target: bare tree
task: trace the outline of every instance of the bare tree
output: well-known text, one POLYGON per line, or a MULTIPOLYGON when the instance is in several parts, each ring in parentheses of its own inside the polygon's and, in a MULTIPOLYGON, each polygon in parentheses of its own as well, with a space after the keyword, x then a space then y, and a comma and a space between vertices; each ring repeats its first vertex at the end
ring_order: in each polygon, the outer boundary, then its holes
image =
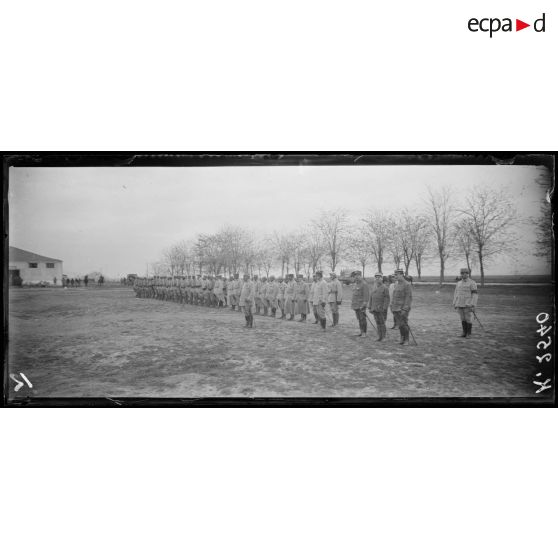
POLYGON ((547 168, 543 168, 539 176, 535 181, 543 190, 543 196, 541 200, 539 217, 531 220, 531 224, 535 226, 536 237, 535 246, 535 255, 546 259, 551 265, 552 274, 554 275, 554 258, 552 220, 551 180, 551 175, 547 168))
POLYGON ((324 245, 326 249, 326 257, 332 272, 334 272, 336 267, 343 257, 347 246, 347 241, 349 229, 348 219, 345 211, 339 209, 330 211, 323 211, 320 215, 319 219, 315 220, 314 224, 321 233, 324 245))
POLYGON ((150 264, 151 270, 153 276, 160 276, 167 275, 170 271, 167 264, 162 261, 158 261, 160 262, 154 262, 150 264))
POLYGON ((401 245, 400 236, 394 230, 388 245, 390 254, 391 253, 393 260, 396 269, 400 268, 403 257, 403 250, 401 245))
POLYGON ((424 215, 420 215, 416 218, 417 220, 416 227, 414 231, 414 260, 418 277, 420 280, 422 271, 422 262, 428 255, 431 248, 432 238, 432 233, 428 222, 428 218, 424 215))
POLYGON ((467 197, 463 208, 458 211, 470 221, 471 231, 479 264, 481 277, 481 287, 484 283, 486 262, 495 256, 504 253, 513 248, 516 239, 510 232, 510 226, 517 221, 517 212, 508 194, 503 190, 497 190, 478 187, 473 189, 467 197))
POLYGON ((253 274, 256 257, 256 243, 253 234, 247 234, 244 241, 240 258, 241 265, 245 272, 249 274, 253 274))
POLYGON ((439 283, 441 287, 444 280, 445 270, 445 265, 451 254, 452 242, 452 230, 451 226, 455 213, 451 192, 448 187, 444 187, 437 190, 428 187, 427 192, 426 203, 432 230, 435 238, 437 251, 440 262, 440 274, 439 283))
POLYGON ((469 273, 472 272, 474 260, 476 255, 475 249, 474 226, 470 218, 462 218, 454 224, 454 236, 457 249, 464 255, 469 273))
POLYGON ((234 274, 239 273, 243 258, 245 254, 247 246, 251 241, 249 232, 242 228, 230 225, 224 225, 218 232, 219 241, 221 246, 224 260, 223 265, 229 272, 234 274))
POLYGON ((363 276, 364 278, 366 266, 373 258, 370 248, 369 232, 367 226, 364 225, 357 229, 348 242, 348 254, 352 261, 359 264, 361 267, 363 276))
POLYGON ((289 236, 285 234, 281 234, 275 231, 273 237, 274 235, 274 243, 275 249, 278 255, 278 259, 281 264, 281 275, 284 276, 285 274, 285 267, 286 269, 286 273, 289 273, 289 266, 291 259, 291 248, 289 236))
POLYGON ((414 240, 415 219, 406 208, 394 217, 394 222, 392 243, 397 247, 403 261, 406 276, 409 276, 409 267, 414 258, 415 245, 414 240))
POLYGON ((326 252, 322 236, 319 229, 315 226, 312 226, 303 231, 304 239, 304 246, 303 257, 306 265, 307 275, 310 275, 310 270, 314 274, 316 270, 321 268, 321 261, 326 252))
POLYGON ((269 274, 274 262, 275 258, 275 253, 273 249, 272 242, 272 238, 266 237, 259 244, 256 250, 256 263, 261 276, 261 269, 263 268, 267 278, 269 278, 269 274))
POLYGON ((304 233, 300 232, 291 233, 289 243, 292 255, 291 259, 293 263, 295 273, 299 274, 301 269, 303 268, 306 260, 306 252, 307 248, 306 239, 304 233))
POLYGON ((377 264, 378 271, 381 273, 386 253, 389 249, 390 239, 392 238, 394 222, 390 214, 377 210, 375 211, 370 211, 364 219, 366 236, 368 243, 370 252, 377 264))

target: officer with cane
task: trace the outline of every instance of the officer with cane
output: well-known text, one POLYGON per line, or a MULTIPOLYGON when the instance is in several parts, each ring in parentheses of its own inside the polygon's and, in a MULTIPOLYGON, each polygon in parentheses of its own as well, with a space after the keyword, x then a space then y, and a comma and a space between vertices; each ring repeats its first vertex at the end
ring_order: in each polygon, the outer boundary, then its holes
POLYGON ((478 300, 477 283, 470 278, 468 268, 461 268, 460 273, 461 279, 456 285, 454 293, 453 304, 455 310, 458 311, 461 321, 463 331, 461 337, 467 338, 471 336, 472 332, 472 328, 473 314, 476 318, 475 310, 478 300))
POLYGON ((412 297, 412 289, 410 284, 405 279, 403 270, 399 269, 396 272, 396 282, 391 303, 391 308, 396 322, 399 326, 400 332, 400 344, 403 345, 409 342, 409 334, 408 317, 411 309, 412 297))

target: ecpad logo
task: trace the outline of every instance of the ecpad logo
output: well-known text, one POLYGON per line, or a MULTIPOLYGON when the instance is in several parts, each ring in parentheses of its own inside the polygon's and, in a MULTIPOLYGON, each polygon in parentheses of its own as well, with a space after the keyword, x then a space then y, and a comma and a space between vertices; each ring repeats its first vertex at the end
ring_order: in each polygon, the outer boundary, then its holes
MULTIPOLYGON (((468 29, 472 32, 488 32, 490 39, 495 32, 513 32, 512 18, 484 18, 480 19, 472 18, 468 20, 468 29)), ((533 28, 535 32, 545 32, 545 13, 543 13, 541 17, 533 22, 533 28)), ((515 19, 515 32, 520 31, 528 27, 532 25, 519 19, 515 19)))

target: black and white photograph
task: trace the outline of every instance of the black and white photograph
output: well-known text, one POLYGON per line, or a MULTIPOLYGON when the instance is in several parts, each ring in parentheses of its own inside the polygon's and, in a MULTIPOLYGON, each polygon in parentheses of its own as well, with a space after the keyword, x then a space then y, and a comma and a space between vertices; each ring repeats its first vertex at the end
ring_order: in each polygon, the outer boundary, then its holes
POLYGON ((480 401, 543 403, 553 401, 554 252, 551 217, 554 158, 547 156, 492 157, 480 154, 441 155, 255 154, 143 155, 104 162, 100 156, 64 165, 49 157, 26 164, 26 157, 8 159, 9 251, 9 294, 8 399, 10 403, 64 399, 121 402, 131 399, 229 402, 313 400, 353 400, 361 402, 480 401))

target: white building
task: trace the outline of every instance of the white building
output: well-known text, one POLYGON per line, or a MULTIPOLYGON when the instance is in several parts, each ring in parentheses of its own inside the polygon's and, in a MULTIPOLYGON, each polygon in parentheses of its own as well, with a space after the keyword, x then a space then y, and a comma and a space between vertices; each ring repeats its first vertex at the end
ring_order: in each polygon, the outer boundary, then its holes
POLYGON ((10 246, 9 249, 9 275, 10 285, 18 284, 20 279, 23 285, 30 285, 42 283, 61 286, 63 272, 61 260, 40 255, 10 246))

